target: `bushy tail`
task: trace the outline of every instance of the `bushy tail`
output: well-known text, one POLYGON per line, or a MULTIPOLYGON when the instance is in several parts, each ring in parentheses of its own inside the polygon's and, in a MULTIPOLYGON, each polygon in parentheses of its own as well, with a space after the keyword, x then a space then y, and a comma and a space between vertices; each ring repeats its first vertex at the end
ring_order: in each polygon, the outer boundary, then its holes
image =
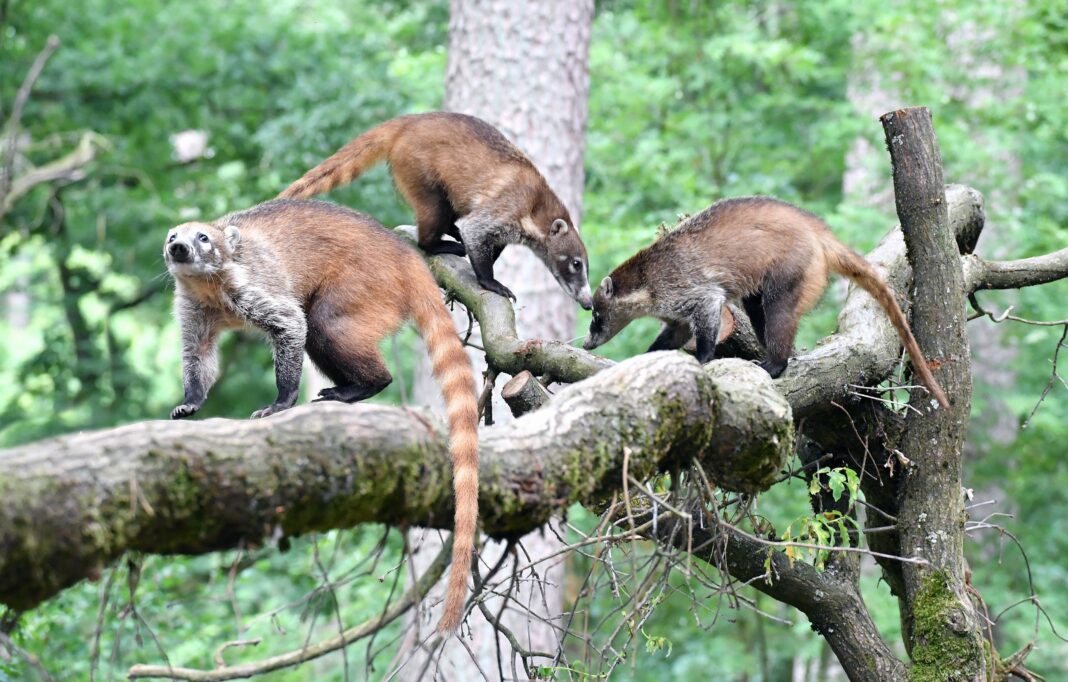
POLYGON ((452 559, 443 612, 438 625, 439 632, 450 633, 460 624, 467 591, 478 516, 478 414, 476 390, 470 362, 432 276, 420 259, 418 265, 422 270, 413 283, 415 294, 412 309, 412 317, 426 344, 430 355, 433 374, 440 384, 447 411, 450 436, 450 450, 453 462, 453 482, 455 505, 452 559))
POLYGON ((399 119, 392 119, 360 135, 342 147, 328 158, 307 172, 278 195, 278 199, 307 199, 331 190, 354 180, 369 168, 386 157, 402 125, 399 119))
POLYGON ((849 278, 873 297, 887 313, 912 360, 914 370, 922 383, 943 408, 948 408, 949 404, 944 393, 934 377, 925 358, 914 337, 904 314, 897 302, 894 293, 868 261, 851 249, 840 242, 828 231, 822 237, 823 246, 828 258, 828 264, 833 271, 849 278))

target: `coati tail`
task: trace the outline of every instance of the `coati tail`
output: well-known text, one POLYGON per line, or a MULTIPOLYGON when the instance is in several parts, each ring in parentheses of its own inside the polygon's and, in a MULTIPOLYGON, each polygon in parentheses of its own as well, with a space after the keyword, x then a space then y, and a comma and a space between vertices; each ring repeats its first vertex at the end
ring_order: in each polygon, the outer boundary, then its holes
POLYGON ((926 359, 913 335, 907 320, 896 299, 892 290, 868 261, 851 249, 840 242, 828 230, 821 238, 830 269, 837 273, 847 277, 871 295, 887 313, 912 360, 914 370, 923 384, 943 408, 948 408, 949 404, 943 391, 933 375, 926 359))
POLYGON ((475 385, 470 362, 432 276, 420 260, 418 280, 413 288, 417 293, 412 305, 412 316, 428 348, 434 375, 441 387, 447 411, 450 436, 450 448, 453 464, 453 481, 455 509, 451 571, 448 580, 443 611, 438 626, 439 632, 450 633, 460 624, 467 592, 478 516, 478 411, 475 385))
POLYGON ((386 157, 402 125, 400 119, 393 119, 377 126, 353 139, 328 158, 307 172, 278 195, 278 199, 307 199, 331 190, 354 180, 372 166, 386 157))

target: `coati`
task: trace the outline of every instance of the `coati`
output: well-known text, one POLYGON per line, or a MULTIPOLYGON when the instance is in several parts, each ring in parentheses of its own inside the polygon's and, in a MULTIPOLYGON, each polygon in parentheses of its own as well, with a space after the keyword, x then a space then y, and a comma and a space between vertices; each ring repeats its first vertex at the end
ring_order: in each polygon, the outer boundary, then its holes
POLYGON ((566 292, 586 309, 592 307, 587 252, 567 210, 532 162, 495 127, 476 117, 456 113, 436 112, 395 117, 361 134, 280 193, 279 198, 306 199, 351 182, 380 160, 387 160, 398 190, 416 214, 419 247, 430 254, 449 253, 468 256, 481 287, 514 300, 514 294, 494 278, 493 266, 506 244, 524 244, 540 257, 566 292), (447 234, 460 242, 442 239, 447 234))
POLYGON ((454 481, 455 509, 452 567, 440 629, 451 632, 459 623, 465 598, 478 511, 478 412, 472 369, 434 278, 417 250, 367 216, 326 202, 274 200, 208 223, 193 222, 180 225, 167 232, 163 256, 176 284, 175 306, 181 329, 183 353, 184 399, 170 414, 175 420, 197 413, 217 376, 216 341, 221 330, 248 325, 265 330, 273 344, 278 395, 273 403, 253 413, 252 418, 265 417, 293 406, 297 399, 304 350, 336 386, 320 391, 318 399, 353 403, 381 392, 392 380, 377 345, 410 317, 424 338, 447 408, 454 481))
POLYGON ((593 317, 584 347, 591 350, 607 342, 631 321, 641 316, 654 316, 665 324, 648 351, 678 349, 692 336, 696 336, 696 357, 703 363, 713 360, 721 323, 721 308, 727 300, 740 301, 767 353, 761 365, 773 378, 783 374, 792 351, 799 318, 813 307, 825 290, 829 270, 848 277, 872 296, 888 314, 911 358, 918 378, 943 407, 949 407, 945 395, 933 375, 890 288, 864 258, 841 243, 819 217, 783 201, 760 196, 725 199, 696 214, 622 264, 603 280, 594 295, 593 317))

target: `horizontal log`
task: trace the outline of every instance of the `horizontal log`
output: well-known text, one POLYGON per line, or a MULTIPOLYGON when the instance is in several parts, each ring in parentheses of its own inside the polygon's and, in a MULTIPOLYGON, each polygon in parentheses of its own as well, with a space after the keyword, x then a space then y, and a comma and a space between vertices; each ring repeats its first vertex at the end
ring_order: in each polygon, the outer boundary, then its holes
MULTIPOLYGON (((424 411, 365 404, 320 403, 295 408, 263 420, 149 421, 109 430, 72 434, 0 452, 0 602, 17 609, 30 608, 83 578, 94 577, 127 549, 159 554, 198 554, 368 522, 450 528, 452 521, 451 467, 443 424, 424 411)), ((763 371, 742 360, 724 361, 705 371, 693 358, 677 353, 655 353, 628 360, 558 392, 550 404, 511 423, 481 430, 480 515, 485 532, 497 537, 523 535, 573 503, 597 505, 621 488, 624 457, 630 474, 643 479, 696 458, 724 488, 755 492, 770 486, 793 448, 791 411, 763 371)))

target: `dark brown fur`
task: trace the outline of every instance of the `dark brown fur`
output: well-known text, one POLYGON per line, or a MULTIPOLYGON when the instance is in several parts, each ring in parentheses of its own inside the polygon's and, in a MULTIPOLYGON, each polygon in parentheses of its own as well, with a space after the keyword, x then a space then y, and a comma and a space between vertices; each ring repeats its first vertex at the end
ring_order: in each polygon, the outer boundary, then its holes
POLYGON ((309 198, 348 183, 382 160, 388 161, 397 189, 415 212, 420 246, 429 253, 467 254, 483 288, 514 298, 510 291, 493 278, 493 264, 506 244, 523 243, 540 256, 566 291, 586 308, 590 305, 587 253, 567 211, 532 162, 494 127, 481 119, 456 113, 438 112, 394 118, 360 135, 284 190, 279 198, 309 198), (460 241, 444 240, 449 235, 460 241))
POLYGON ((453 561, 440 628, 452 631, 462 616, 477 523, 478 469, 477 401, 471 367, 434 278, 417 250, 367 216, 322 201, 272 201, 209 223, 189 223, 171 230, 165 249, 169 269, 176 279, 176 305, 183 329, 186 398, 172 416, 185 417, 199 409, 215 376, 214 341, 221 329, 249 324, 263 328, 274 340, 280 399, 253 416, 266 416, 291 406, 295 400, 303 350, 336 385, 320 393, 321 399, 354 402, 375 395, 392 380, 378 347, 381 340, 397 331, 404 321, 411 318, 424 338, 447 407, 454 480, 455 507, 453 561), (173 251, 178 247, 198 250, 197 262, 176 261, 173 251))
POLYGON ((934 377, 889 286, 865 259, 841 243, 819 217, 785 202, 766 197, 746 197, 720 201, 694 216, 615 269, 596 291, 594 299, 594 319, 587 342, 588 349, 603 344, 636 317, 650 315, 665 321, 665 328, 650 350, 679 348, 692 331, 697 338, 697 355, 704 362, 712 359, 720 329, 719 314, 725 300, 741 301, 768 353, 763 365, 773 377, 783 373, 792 350, 799 319, 816 304, 826 287, 830 271, 846 276, 874 297, 888 315, 912 359, 915 370, 924 385, 944 408, 949 404, 934 377))

